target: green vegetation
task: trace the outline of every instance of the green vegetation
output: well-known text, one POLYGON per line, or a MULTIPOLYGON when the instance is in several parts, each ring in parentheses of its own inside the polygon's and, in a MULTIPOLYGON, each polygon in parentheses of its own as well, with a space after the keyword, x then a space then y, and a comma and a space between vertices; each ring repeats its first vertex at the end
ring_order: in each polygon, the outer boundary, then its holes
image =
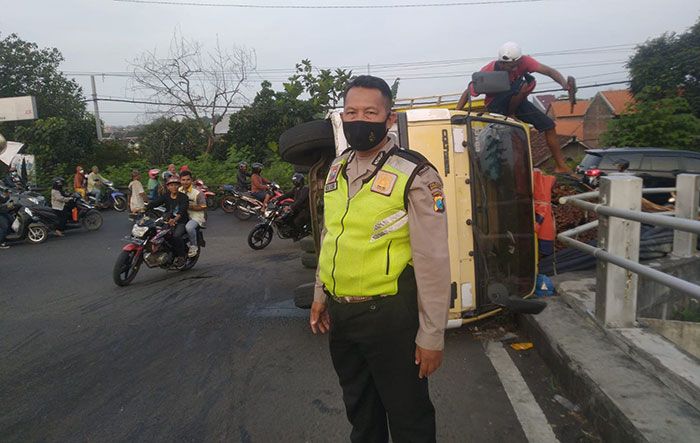
POLYGON ((636 101, 621 118, 610 121, 608 131, 602 138, 603 143, 612 146, 649 146, 700 150, 700 20, 687 33, 679 34, 669 33, 648 41, 637 48, 636 52, 630 59, 627 65, 630 70, 631 82, 630 88, 636 101))

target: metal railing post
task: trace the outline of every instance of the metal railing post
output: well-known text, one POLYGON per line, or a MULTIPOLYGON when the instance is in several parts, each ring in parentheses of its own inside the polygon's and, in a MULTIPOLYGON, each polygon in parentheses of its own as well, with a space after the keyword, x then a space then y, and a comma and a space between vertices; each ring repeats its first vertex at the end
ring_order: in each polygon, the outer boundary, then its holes
MULTIPOLYGON (((633 327, 636 321, 636 312, 638 275, 614 264, 598 259, 597 266, 596 317, 607 327, 633 327)), ((637 262, 639 257, 640 223, 633 221, 600 214, 599 218, 598 239, 598 246, 611 254, 637 262)), ((600 204, 614 208, 641 211, 641 202, 642 180, 635 176, 620 176, 601 177, 600 188, 600 204)))
MULTIPOLYGON (((690 174, 678 174, 676 182, 675 218, 697 219, 700 196, 700 175, 690 174)), ((675 230, 673 242, 673 255, 680 257, 692 257, 697 251, 697 234, 675 230)))

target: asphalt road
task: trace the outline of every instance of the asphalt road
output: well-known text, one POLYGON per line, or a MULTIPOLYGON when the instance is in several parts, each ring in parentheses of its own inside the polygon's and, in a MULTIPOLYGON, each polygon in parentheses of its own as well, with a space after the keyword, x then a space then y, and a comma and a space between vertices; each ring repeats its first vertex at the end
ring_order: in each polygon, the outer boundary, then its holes
MULTIPOLYGON (((348 441, 349 430, 339 388, 330 361, 326 336, 312 336, 307 325, 308 312, 293 307, 291 289, 313 279, 313 271, 301 267, 297 245, 275 238, 265 251, 249 250, 245 239, 254 222, 243 222, 215 210, 205 234, 207 245, 195 269, 182 273, 143 268, 130 287, 117 288, 111 280, 112 266, 131 225, 124 214, 104 212, 105 224, 99 232, 69 231, 65 238, 52 238, 43 245, 18 244, 0 253, 0 441, 150 441, 331 442, 348 441)), ((444 365, 431 379, 431 390, 438 416, 438 442, 527 442, 522 419, 515 410, 499 373, 483 349, 513 327, 511 322, 501 321, 448 332, 444 365)), ((597 441, 584 419, 552 400, 558 388, 534 349, 517 353, 505 347, 560 441, 597 441)), ((505 346, 497 341, 490 346, 505 346)))

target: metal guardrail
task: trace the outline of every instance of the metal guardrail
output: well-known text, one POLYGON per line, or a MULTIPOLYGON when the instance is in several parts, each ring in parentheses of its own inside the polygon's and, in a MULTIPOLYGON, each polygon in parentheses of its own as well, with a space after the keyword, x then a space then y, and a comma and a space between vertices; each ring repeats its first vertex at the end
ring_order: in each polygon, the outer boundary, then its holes
POLYGON ((638 260, 641 223, 674 229, 673 257, 691 257, 698 254, 697 241, 700 230, 700 223, 697 219, 700 199, 700 175, 678 174, 676 188, 664 188, 642 189, 642 180, 637 177, 622 174, 602 177, 599 190, 560 198, 560 204, 570 204, 585 210, 597 213, 600 219, 561 233, 557 237, 562 243, 590 254, 598 259, 596 299, 596 317, 608 327, 632 327, 636 320, 637 282, 639 274, 700 300, 700 286, 641 264, 638 260), (675 211, 669 214, 641 212, 641 194, 676 192, 675 211), (598 247, 592 246, 571 238, 598 226, 598 247), (599 203, 586 201, 598 197, 599 203))

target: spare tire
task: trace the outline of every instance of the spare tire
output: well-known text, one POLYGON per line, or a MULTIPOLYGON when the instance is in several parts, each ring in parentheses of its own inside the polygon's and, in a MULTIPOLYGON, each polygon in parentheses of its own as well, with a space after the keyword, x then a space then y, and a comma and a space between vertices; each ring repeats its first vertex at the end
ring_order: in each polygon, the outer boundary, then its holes
POLYGON ((303 266, 307 268, 314 269, 317 267, 318 263, 318 258, 315 253, 306 252, 302 252, 301 257, 301 262, 303 266))
POLYGON ((295 165, 306 166, 312 166, 324 155, 331 157, 335 157, 335 145, 333 129, 329 120, 317 120, 309 122, 303 123, 287 130, 281 134, 279 141, 279 152, 282 159, 295 165))

